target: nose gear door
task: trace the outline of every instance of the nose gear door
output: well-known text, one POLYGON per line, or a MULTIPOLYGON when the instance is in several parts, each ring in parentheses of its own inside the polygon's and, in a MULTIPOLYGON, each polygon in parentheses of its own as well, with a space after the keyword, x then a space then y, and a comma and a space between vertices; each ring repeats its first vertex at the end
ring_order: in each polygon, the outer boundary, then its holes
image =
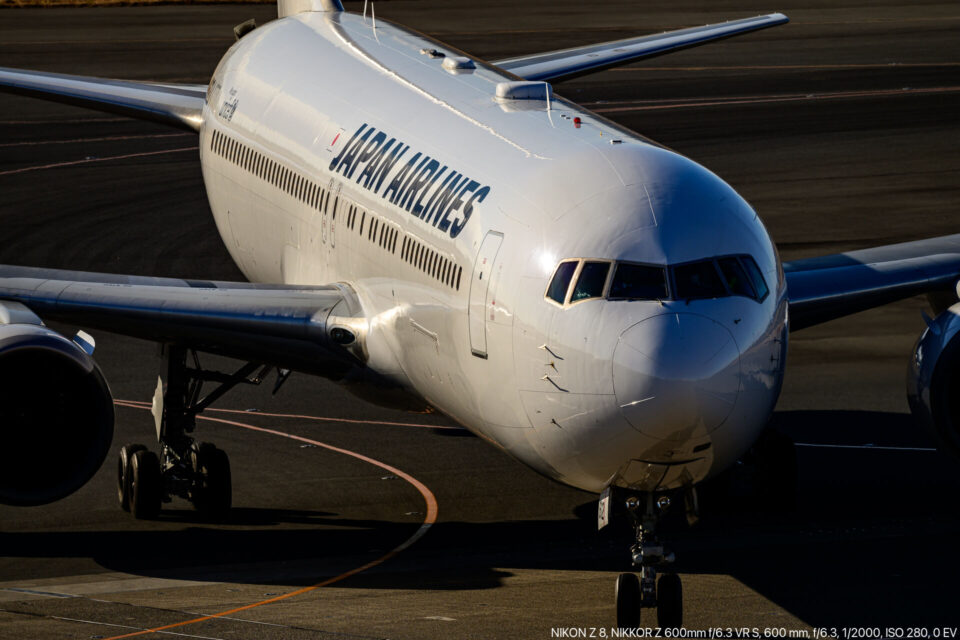
POLYGON ((471 349, 472 354, 481 358, 487 359, 487 325, 488 309, 495 304, 495 287, 491 287, 496 260, 503 238, 503 234, 495 231, 489 231, 485 237, 481 245, 475 264, 471 281, 468 312, 471 349))

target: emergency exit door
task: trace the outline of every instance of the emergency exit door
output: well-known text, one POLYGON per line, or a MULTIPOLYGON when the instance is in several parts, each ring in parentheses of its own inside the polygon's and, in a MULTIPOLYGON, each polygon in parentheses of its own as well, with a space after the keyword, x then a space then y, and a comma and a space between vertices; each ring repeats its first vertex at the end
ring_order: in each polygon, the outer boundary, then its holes
POLYGON ((470 342, 473 355, 483 358, 487 358, 487 309, 495 302, 495 289, 490 287, 493 277, 496 260, 503 238, 503 234, 499 232, 489 231, 485 237, 480 248, 474 267, 471 281, 469 306, 468 310, 470 342))

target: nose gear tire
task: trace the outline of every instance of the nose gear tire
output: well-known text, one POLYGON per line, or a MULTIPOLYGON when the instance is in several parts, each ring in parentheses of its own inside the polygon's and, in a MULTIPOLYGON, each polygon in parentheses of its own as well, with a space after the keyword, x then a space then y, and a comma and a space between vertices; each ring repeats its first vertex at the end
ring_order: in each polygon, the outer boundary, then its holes
POLYGON ((632 573, 623 573, 618 576, 615 586, 617 628, 636 628, 640 626, 641 616, 641 594, 639 581, 636 575, 632 573))
POLYGON ((682 586, 680 577, 675 574, 665 574, 659 578, 657 586, 657 615, 659 627, 675 629, 682 626, 683 611, 682 600, 682 586))

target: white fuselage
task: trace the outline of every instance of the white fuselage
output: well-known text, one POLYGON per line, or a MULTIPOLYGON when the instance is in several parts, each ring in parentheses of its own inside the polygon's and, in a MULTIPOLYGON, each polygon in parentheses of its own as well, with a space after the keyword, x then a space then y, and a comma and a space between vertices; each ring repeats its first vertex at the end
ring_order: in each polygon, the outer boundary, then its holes
POLYGON ((496 84, 517 79, 477 62, 475 69, 447 70, 442 61, 461 53, 385 22, 348 14, 305 13, 267 24, 245 36, 225 55, 210 84, 200 141, 204 178, 217 226, 233 258, 250 280, 299 284, 348 283, 358 295, 367 323, 364 347, 367 366, 388 381, 410 391, 542 473, 583 490, 600 491, 610 483, 647 492, 693 484, 733 463, 753 442, 771 414, 780 388, 786 340, 785 288, 775 249, 756 213, 731 187, 701 166, 560 99, 495 100, 496 84), (752 256, 771 291, 761 300, 735 294, 711 299, 611 300, 609 295, 559 304, 544 296, 558 264, 566 258, 671 265, 718 256, 752 256))

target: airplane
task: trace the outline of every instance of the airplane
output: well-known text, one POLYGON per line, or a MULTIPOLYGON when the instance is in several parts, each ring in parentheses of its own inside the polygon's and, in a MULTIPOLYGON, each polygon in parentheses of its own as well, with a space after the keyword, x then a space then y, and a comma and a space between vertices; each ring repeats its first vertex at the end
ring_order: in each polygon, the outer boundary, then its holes
MULTIPOLYGON (((781 390, 790 332, 918 294, 926 294, 934 311, 911 357, 907 388, 911 409, 944 449, 959 456, 960 234, 784 263, 757 213, 732 187, 700 164, 553 94, 552 83, 789 22, 780 13, 502 60, 485 61, 384 19, 345 12, 340 0, 278 0, 278 19, 261 26, 245 22, 206 85, 159 84, 0 68, 0 90, 159 122, 197 134, 203 178, 219 235, 248 282, 213 282, 0 265, 0 414, 13 456, 0 468, 0 503, 26 506, 50 503, 76 491, 99 470, 111 445, 115 412, 109 385, 94 359, 95 339, 83 329, 70 339, 45 326, 48 320, 152 340, 163 345, 163 370, 153 400, 157 444, 122 446, 118 461, 117 501, 136 518, 152 519, 173 496, 190 500, 202 513, 224 517, 231 505, 230 463, 222 449, 194 439, 196 416, 238 384, 260 381, 275 368, 279 386, 293 370, 344 382, 344 389, 388 406, 431 406, 550 479, 598 494, 598 527, 626 512, 636 534, 629 558, 637 572, 616 577, 617 626, 637 628, 644 608, 655 608, 660 627, 680 627, 683 617, 682 585, 656 527, 672 507, 698 512, 697 486, 729 469, 762 438, 781 390), (204 369, 199 353, 227 356, 245 362, 233 373, 204 369)), ((780 445, 781 467, 789 467, 791 449, 780 445)))

